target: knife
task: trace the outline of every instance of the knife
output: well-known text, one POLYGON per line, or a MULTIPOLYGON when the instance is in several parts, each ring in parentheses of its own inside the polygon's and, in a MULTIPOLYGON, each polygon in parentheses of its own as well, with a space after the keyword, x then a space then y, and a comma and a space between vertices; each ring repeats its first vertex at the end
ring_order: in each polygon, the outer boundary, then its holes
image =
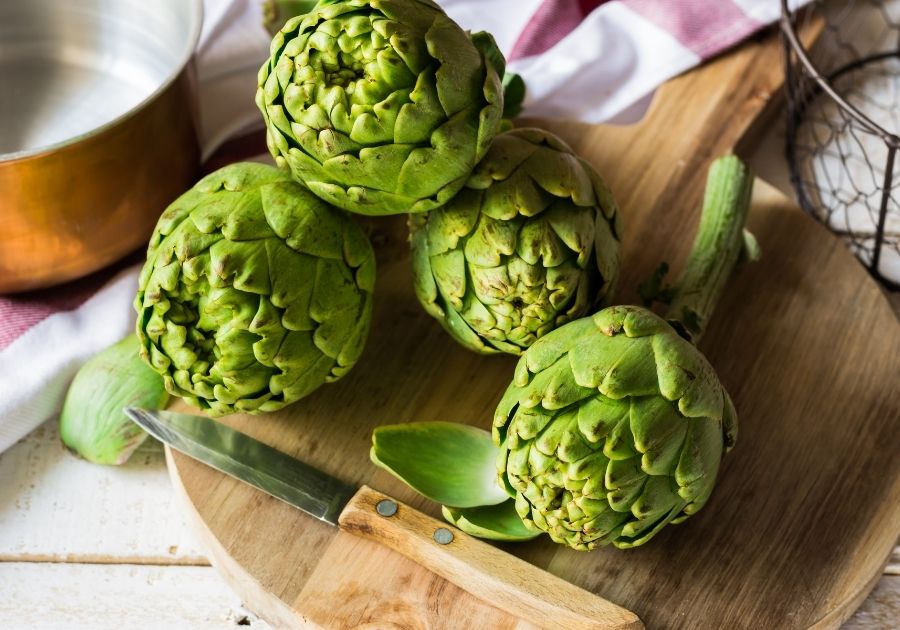
POLYGON ((126 408, 125 413, 148 433, 165 444, 183 453, 287 503, 316 518, 350 533, 385 545, 493 606, 544 628, 589 629, 638 629, 644 626, 634 613, 441 522, 365 485, 357 488, 210 418, 166 411, 126 408))

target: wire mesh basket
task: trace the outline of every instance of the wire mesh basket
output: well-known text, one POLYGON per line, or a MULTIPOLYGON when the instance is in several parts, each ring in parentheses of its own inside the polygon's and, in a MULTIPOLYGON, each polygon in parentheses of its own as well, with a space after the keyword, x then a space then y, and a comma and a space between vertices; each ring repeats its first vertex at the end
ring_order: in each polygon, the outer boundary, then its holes
POLYGON ((842 237, 867 269, 890 289, 900 288, 900 156, 900 33, 900 0, 811 0, 803 10, 793 10, 787 0, 782 0, 781 26, 785 50, 787 102, 787 155, 793 184, 801 207, 842 237), (796 34, 811 26, 813 20, 823 20, 823 31, 815 45, 807 49, 796 34))

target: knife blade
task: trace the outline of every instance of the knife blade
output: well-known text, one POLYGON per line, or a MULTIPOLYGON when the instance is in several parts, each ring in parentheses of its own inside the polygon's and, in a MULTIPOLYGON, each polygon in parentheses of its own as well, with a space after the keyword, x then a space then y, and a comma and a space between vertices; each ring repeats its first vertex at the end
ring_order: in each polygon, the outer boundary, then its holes
POLYGON ((393 549, 493 606, 545 628, 636 630, 644 626, 634 613, 415 510, 392 498, 365 486, 358 488, 210 418, 168 411, 126 408, 124 413, 148 433, 168 446, 287 503, 320 520, 393 549))
POLYGON ((211 466, 297 508, 318 519, 337 526, 340 513, 357 491, 356 487, 347 484, 328 474, 210 418, 166 411, 153 411, 136 408, 126 408, 125 413, 151 436, 179 451, 211 466))

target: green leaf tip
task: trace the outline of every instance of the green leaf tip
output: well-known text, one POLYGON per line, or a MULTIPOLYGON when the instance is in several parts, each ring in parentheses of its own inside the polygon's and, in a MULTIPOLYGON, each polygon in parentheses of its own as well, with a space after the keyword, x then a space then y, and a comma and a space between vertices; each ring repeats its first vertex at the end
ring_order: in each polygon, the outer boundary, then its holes
POLYGON ((741 258, 741 262, 755 262, 759 260, 761 256, 761 249, 755 236, 749 230, 745 229, 743 231, 743 248, 741 258))
POLYGON ((525 82, 521 76, 515 73, 511 73, 507 72, 503 77, 504 107, 503 115, 504 119, 514 118, 520 114, 522 110, 527 91, 525 82))
POLYGON ((673 297, 674 289, 671 285, 664 282, 669 271, 669 266, 667 262, 662 262, 646 280, 638 285, 638 292, 644 306, 650 308, 655 302, 669 303, 673 297))

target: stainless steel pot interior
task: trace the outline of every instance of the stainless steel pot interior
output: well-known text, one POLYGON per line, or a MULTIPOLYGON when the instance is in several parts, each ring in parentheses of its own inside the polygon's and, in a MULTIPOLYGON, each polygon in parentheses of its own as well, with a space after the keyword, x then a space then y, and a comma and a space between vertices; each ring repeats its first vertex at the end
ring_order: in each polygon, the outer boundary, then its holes
POLYGON ((202 19, 202 0, 0 0, 0 160, 20 158, 70 143, 116 121, 166 87, 179 73, 189 59, 199 37, 202 19))

